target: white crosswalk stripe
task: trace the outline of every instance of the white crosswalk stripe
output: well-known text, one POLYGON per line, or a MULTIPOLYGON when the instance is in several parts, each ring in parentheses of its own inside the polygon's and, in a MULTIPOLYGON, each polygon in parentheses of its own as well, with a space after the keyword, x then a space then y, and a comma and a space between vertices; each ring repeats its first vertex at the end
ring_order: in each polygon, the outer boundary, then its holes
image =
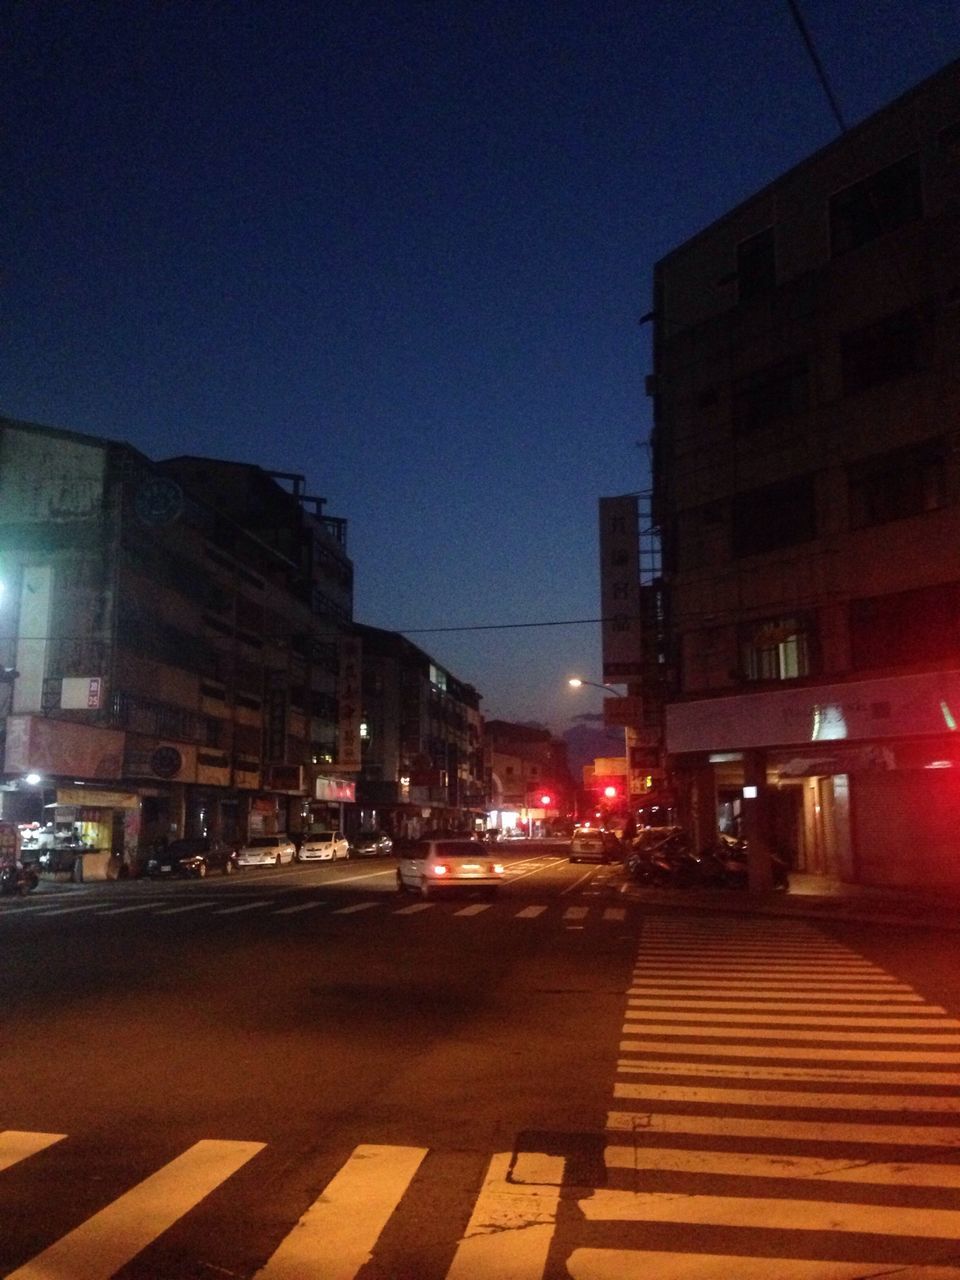
POLYGON ((575 1248, 566 1262, 572 1280, 624 1280, 642 1274, 665 1280, 847 1280, 888 1273, 932 1280, 960 1280, 955 1248, 943 1244, 960 1238, 960 1164, 950 1159, 960 1147, 960 1098, 958 1065, 959 1021, 874 964, 802 922, 650 920, 646 922, 627 999, 613 1105, 607 1117, 609 1184, 577 1202, 587 1223, 631 1223, 635 1248, 575 1248), (665 1249, 664 1227, 690 1245, 665 1249), (889 1187, 909 1191, 910 1200, 890 1199, 889 1187), (840 1199, 826 1188, 842 1183, 851 1189, 840 1199))

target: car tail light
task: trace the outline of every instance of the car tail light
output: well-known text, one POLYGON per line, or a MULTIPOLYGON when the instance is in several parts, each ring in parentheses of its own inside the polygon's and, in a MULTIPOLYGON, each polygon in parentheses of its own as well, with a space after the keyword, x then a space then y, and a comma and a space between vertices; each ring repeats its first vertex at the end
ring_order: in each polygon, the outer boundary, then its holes
POLYGON ((501 864, 495 863, 491 865, 490 870, 495 874, 504 874, 504 866, 501 864))

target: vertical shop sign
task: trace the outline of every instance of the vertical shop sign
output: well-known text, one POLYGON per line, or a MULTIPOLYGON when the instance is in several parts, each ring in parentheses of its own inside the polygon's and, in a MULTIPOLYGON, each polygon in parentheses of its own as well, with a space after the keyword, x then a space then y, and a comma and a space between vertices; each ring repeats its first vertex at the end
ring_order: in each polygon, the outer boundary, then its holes
POLYGON ((342 638, 339 643, 339 667, 338 698, 339 702, 337 767, 342 770, 358 771, 361 766, 361 748, 360 729, 362 709, 361 704, 361 642, 357 637, 342 638))

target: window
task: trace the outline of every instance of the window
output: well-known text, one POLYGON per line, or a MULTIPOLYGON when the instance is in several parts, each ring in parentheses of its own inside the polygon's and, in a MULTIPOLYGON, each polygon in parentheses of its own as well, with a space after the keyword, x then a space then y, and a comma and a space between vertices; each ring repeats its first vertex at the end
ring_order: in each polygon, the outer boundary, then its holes
POLYGON ((815 479, 810 475, 794 478, 737 496, 732 501, 732 546, 734 558, 766 553, 812 540, 816 536, 815 479))
POLYGON ((739 300, 742 301, 771 292, 776 287, 776 270, 774 229, 770 227, 743 241, 737 247, 737 276, 739 300))
POLYGON ((812 620, 806 616, 791 616, 751 623, 740 628, 739 641, 742 674, 746 679, 754 681, 788 680, 811 674, 811 653, 814 637, 812 620))
POLYGON ((908 665, 915 666, 948 661, 955 662, 960 648, 960 583, 956 582, 875 597, 851 601, 849 611, 852 659, 855 670, 869 670, 908 665))
POLYGON ((938 438, 921 444, 899 449, 852 464, 848 468, 851 528, 863 528, 915 515, 942 507, 946 500, 945 477, 945 447, 943 439, 938 438))
POLYGON ((843 393, 850 395, 918 371, 921 367, 923 358, 919 317, 913 310, 905 310, 886 317, 860 329, 849 332, 841 337, 841 372, 843 393))
POLYGON ((831 254, 836 256, 865 244, 897 228, 923 217, 922 194, 919 158, 915 153, 833 195, 829 203, 831 254))
POLYGON ((732 403, 733 427, 738 433, 747 433, 806 411, 809 403, 809 369, 807 357, 802 354, 751 373, 739 379, 733 384, 732 403))

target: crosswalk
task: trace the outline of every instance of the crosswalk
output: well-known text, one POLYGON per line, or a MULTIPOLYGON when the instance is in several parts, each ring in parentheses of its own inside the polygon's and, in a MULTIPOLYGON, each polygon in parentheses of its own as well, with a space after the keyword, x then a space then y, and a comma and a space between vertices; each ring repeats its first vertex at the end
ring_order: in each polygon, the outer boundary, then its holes
POLYGON ((609 925, 624 924, 630 912, 630 907, 593 904, 587 906, 566 904, 559 900, 541 903, 493 901, 469 901, 456 897, 413 902, 389 893, 357 901, 333 895, 290 902, 288 898, 273 896, 239 900, 223 893, 184 903, 182 897, 153 897, 119 906, 109 898, 99 898, 80 903, 52 897, 15 903, 12 907, 0 908, 0 921, 85 918, 114 920, 119 917, 171 919, 203 913, 213 918, 227 919, 255 915, 294 919, 309 914, 326 915, 339 920, 379 913, 402 919, 444 917, 465 921, 475 920, 491 913, 504 920, 531 921, 548 916, 569 927, 580 927, 587 923, 609 925))
POLYGON ((571 1280, 626 1280, 642 1274, 664 1280, 846 1280, 892 1274, 904 1280, 960 1280, 960 1022, 871 962, 802 921, 703 918, 684 922, 653 919, 646 922, 627 1002, 612 1108, 607 1115, 607 1187, 585 1193, 578 1206, 594 1233, 591 1244, 573 1249, 566 1263, 571 1280))

